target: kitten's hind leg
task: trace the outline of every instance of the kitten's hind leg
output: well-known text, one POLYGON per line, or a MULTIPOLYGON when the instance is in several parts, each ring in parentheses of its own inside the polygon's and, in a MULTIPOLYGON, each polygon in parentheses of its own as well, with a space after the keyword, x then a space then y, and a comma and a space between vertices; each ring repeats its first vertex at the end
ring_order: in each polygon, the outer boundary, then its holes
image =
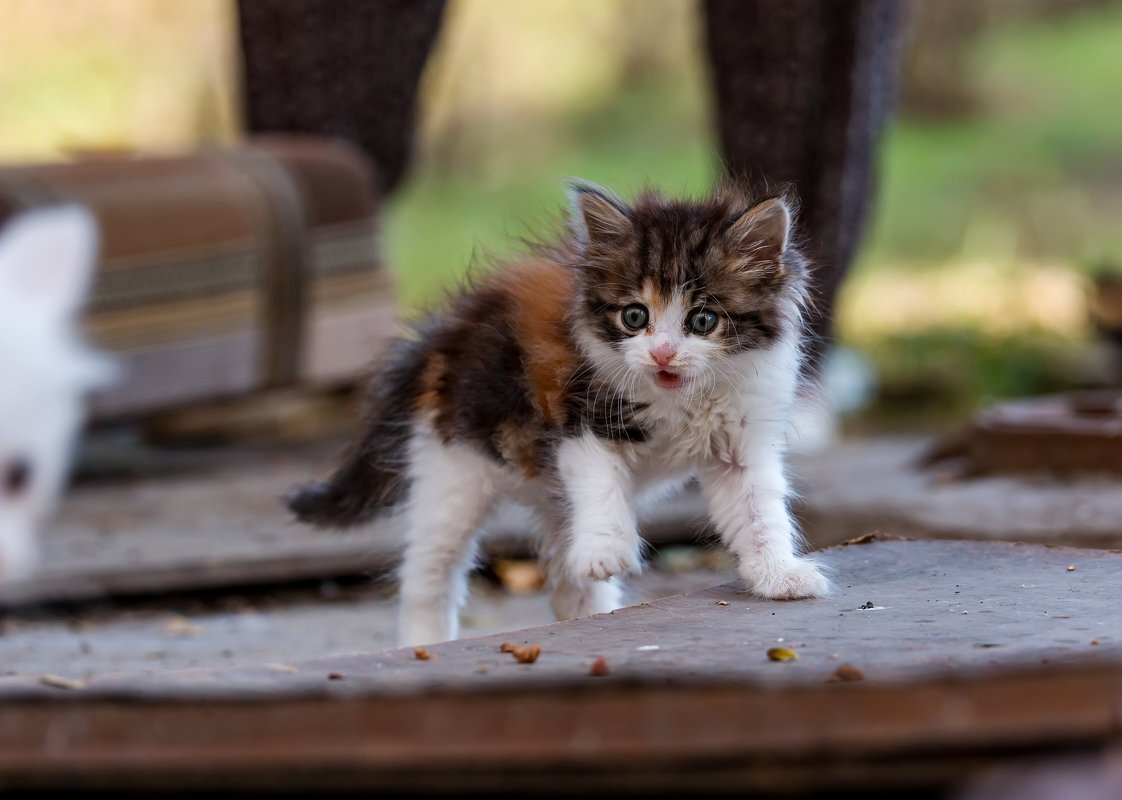
POLYGON ((401 645, 429 644, 456 638, 458 634, 458 615, 468 593, 468 578, 475 556, 475 541, 477 530, 492 506, 498 490, 498 469, 482 456, 461 445, 446 445, 430 433, 417 433, 411 447, 411 485, 407 517, 406 548, 400 572, 400 616, 399 641, 401 645))

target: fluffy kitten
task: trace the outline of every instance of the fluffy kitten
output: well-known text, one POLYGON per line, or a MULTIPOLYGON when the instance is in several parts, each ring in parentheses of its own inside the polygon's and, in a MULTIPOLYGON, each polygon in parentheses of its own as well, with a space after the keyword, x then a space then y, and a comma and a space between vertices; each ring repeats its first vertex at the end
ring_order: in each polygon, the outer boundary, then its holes
POLYGON ((641 547, 634 510, 638 493, 698 478, 709 502, 712 521, 737 559, 746 585, 764 597, 787 599, 823 595, 828 583, 813 561, 799 555, 798 536, 787 506, 788 487, 783 464, 787 420, 798 382, 807 267, 791 239, 791 210, 784 197, 755 198, 730 187, 701 202, 675 201, 648 193, 630 205, 603 189, 581 182, 573 186, 570 234, 561 245, 490 274, 454 298, 445 314, 422 327, 417 338, 403 341, 373 382, 371 407, 361 439, 331 478, 293 492, 288 506, 303 521, 322 526, 347 526, 403 503, 408 520, 407 545, 401 572, 401 642, 409 645, 455 638, 477 529, 500 495, 511 497, 534 508, 542 529, 542 550, 559 619, 609 611, 620 606, 619 577, 640 567, 641 547))
POLYGON ((35 530, 52 508, 65 478, 72 439, 83 418, 83 395, 88 388, 109 378, 109 364, 88 351, 77 336, 73 318, 85 294, 94 263, 97 238, 93 217, 79 207, 63 206, 20 214, 0 232, 0 429, 0 582, 25 577, 31 572, 35 559, 35 530))

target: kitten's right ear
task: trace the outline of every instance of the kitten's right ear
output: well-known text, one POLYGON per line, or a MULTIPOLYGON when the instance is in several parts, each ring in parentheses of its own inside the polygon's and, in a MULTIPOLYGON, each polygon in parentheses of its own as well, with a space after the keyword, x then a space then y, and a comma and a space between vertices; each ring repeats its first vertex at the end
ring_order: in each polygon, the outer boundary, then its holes
POLYGON ((592 242, 599 242, 617 240, 626 236, 632 230, 626 204, 612 192, 589 182, 574 179, 567 184, 571 207, 570 222, 573 232, 580 247, 585 248, 592 242))
POLYGON ((15 216, 0 232, 0 291, 10 301, 26 309, 37 318, 49 323, 60 321, 76 313, 86 294, 94 266, 98 243, 97 225, 91 213, 78 205, 66 205, 28 211, 15 216))

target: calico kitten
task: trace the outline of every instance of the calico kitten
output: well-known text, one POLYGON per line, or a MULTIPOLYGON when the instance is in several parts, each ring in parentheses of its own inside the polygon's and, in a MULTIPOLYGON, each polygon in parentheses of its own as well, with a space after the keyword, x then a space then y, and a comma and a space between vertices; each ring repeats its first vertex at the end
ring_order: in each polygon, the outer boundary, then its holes
POLYGON ((54 505, 66 475, 72 440, 82 421, 84 395, 91 387, 107 382, 113 373, 108 361, 86 349, 73 322, 93 273, 98 236, 92 215, 77 206, 62 206, 21 213, 0 231, 0 463, 0 582, 25 577, 31 572, 35 559, 35 531, 54 505))
POLYGON ((361 437, 329 481, 309 485, 289 495, 289 508, 303 521, 330 528, 361 523, 394 506, 404 505, 408 531, 401 581, 401 642, 415 645, 454 638, 474 556, 474 533, 501 495, 533 508, 542 528, 542 551, 559 619, 610 611, 620 606, 620 577, 639 568, 642 553, 634 511, 638 493, 699 479, 721 538, 737 557, 745 583, 763 597, 789 599, 822 595, 829 585, 814 561, 800 555, 798 536, 788 508, 784 458, 787 419, 798 384, 807 266, 791 239, 792 210, 784 197, 756 198, 730 187, 701 202, 678 201, 647 193, 629 205, 603 188, 576 182, 569 234, 561 244, 491 274, 455 297, 447 311, 400 345, 372 384, 370 411, 361 437))

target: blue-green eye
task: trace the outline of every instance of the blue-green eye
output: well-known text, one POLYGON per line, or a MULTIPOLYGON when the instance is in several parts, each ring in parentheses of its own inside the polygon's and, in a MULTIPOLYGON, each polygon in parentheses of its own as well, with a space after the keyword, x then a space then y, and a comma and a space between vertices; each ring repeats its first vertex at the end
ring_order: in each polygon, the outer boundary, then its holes
POLYGON ((707 309, 701 309, 693 314, 689 319, 689 327, 692 332, 701 335, 705 335, 711 333, 716 327, 718 322, 718 318, 715 312, 707 309))
POLYGON ((649 317, 648 311, 644 306, 637 304, 632 304, 623 309, 621 316, 624 325, 631 330, 639 330, 643 328, 647 325, 649 317))

